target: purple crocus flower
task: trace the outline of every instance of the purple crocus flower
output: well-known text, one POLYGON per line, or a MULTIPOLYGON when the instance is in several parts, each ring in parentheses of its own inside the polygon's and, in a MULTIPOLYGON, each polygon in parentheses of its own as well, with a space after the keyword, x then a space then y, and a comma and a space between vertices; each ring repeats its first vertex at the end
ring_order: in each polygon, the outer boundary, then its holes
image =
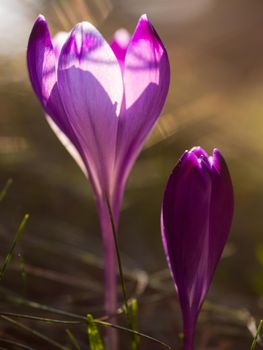
POLYGON ((226 163, 219 151, 215 149, 210 157, 201 147, 195 147, 189 151, 185 151, 169 178, 164 194, 161 217, 161 225, 163 244, 167 259, 175 284, 183 316, 184 336, 184 350, 193 350, 195 327, 199 313, 229 234, 233 215, 233 190, 231 180, 226 163))
POLYGON ((111 47, 93 25, 87 22, 78 23, 69 34, 61 33, 52 40, 45 18, 41 14, 34 24, 28 43, 27 59, 29 74, 34 91, 39 99, 53 129, 88 177, 95 195, 103 235, 105 263, 105 289, 106 297, 105 304, 107 313, 114 313, 116 309, 115 249, 106 201, 106 196, 112 209, 116 226, 118 223, 119 211, 127 178, 133 164, 162 110, 168 91, 170 74, 168 56, 161 41, 146 15, 141 16, 131 39, 123 30, 116 33, 111 47))

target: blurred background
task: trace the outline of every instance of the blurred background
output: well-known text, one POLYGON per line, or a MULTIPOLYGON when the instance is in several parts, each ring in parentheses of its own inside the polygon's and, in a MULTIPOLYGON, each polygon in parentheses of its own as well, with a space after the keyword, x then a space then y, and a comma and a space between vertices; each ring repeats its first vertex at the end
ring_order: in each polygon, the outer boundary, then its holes
MULTIPOLYGON (((175 347, 180 348, 181 319, 175 292, 167 268, 161 243, 159 219, 163 190, 169 174, 184 150, 199 144, 210 152, 217 146, 226 158, 232 175, 235 193, 235 215, 231 235, 208 295, 208 301, 198 323, 197 349, 248 349, 256 323, 263 314, 263 109, 263 2, 259 0, 39 0, 0 0, 0 188, 11 177, 14 183, 0 207, 0 255, 4 257, 11 243, 20 220, 26 211, 31 215, 23 237, 18 244, 15 255, 0 286, 2 311, 23 312, 40 315, 40 311, 19 304, 15 296, 81 314, 92 312, 97 316, 103 315, 102 252, 99 226, 90 186, 75 163, 50 129, 28 80, 25 58, 27 42, 35 18, 40 13, 45 15, 53 35, 60 30, 69 31, 77 21, 88 20, 97 26, 108 40, 119 27, 125 27, 132 33, 141 14, 147 13, 168 50, 171 66, 171 87, 164 111, 130 175, 122 208, 120 226, 120 245, 129 288, 129 295, 139 293, 140 329, 175 347)), ((12 339, 39 349, 53 349, 52 345, 5 321, 1 322, 0 343, 9 349, 18 349, 2 339, 12 339)), ((70 342, 64 327, 42 325, 32 321, 29 326, 69 347, 70 342)), ((84 327, 75 327, 73 331, 82 349, 89 349, 84 327)), ((142 340, 141 349, 162 349, 158 345, 142 340)), ((121 333, 121 342, 127 344, 125 336, 121 333)))

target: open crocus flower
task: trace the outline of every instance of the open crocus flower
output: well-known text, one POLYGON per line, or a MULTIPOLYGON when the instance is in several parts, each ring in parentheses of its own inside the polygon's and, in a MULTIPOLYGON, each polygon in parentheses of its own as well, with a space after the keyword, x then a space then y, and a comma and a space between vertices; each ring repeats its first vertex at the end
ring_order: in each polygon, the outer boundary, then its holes
POLYGON ((175 284, 182 311, 184 327, 184 350, 192 350, 194 345, 194 336, 197 319, 199 313, 221 255, 229 233, 233 215, 233 192, 231 180, 226 163, 219 151, 215 149, 211 158, 201 147, 196 147, 191 150, 185 152, 173 171, 168 181, 164 194, 161 218, 161 226, 164 249, 175 284))
POLYGON ((94 26, 87 22, 78 23, 69 34, 61 33, 52 40, 45 18, 40 15, 34 24, 28 43, 27 59, 29 74, 33 88, 40 101, 52 128, 88 177, 91 183, 96 199, 102 230, 105 260, 106 298, 106 312, 113 313, 116 309, 116 287, 114 243, 106 200, 110 202, 116 226, 118 224, 119 212, 125 184, 130 170, 143 145, 145 140, 159 116, 164 104, 168 90, 170 74, 167 53, 155 30, 145 15, 140 18, 134 33, 131 38, 123 31, 116 34, 111 47, 94 26))

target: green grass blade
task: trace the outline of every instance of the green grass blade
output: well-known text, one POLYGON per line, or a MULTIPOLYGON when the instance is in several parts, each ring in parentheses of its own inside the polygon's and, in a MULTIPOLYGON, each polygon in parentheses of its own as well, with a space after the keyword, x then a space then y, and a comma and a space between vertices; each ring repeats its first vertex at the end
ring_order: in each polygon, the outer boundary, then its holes
POLYGON ((105 348, 103 342, 96 324, 93 319, 92 315, 88 314, 87 317, 88 324, 87 328, 87 332, 89 337, 90 350, 105 350, 105 348))
POLYGON ((11 179, 8 179, 3 189, 1 190, 0 195, 0 202, 3 201, 3 200, 6 196, 13 182, 14 181, 10 178, 11 179))
POLYGON ((140 331, 135 331, 131 329, 121 326, 113 324, 109 322, 102 321, 97 319, 94 320, 94 321, 97 325, 105 327, 111 327, 124 332, 131 334, 135 334, 139 336, 149 340, 150 341, 160 344, 161 346, 170 350, 172 350, 172 347, 169 345, 159 340, 158 339, 143 333, 139 332, 140 331))
POLYGON ((1 342, 17 347, 15 348, 20 348, 26 350, 36 350, 36 349, 20 343, 16 342, 16 341, 4 338, 1 338, 0 336, 0 342, 1 342))
MULTIPOLYGON (((137 299, 133 298, 134 299, 131 299, 129 307, 130 309, 131 321, 132 329, 136 331, 138 330, 138 303, 137 299)), ((131 346, 131 350, 138 350, 139 345, 140 341, 140 337, 136 334, 134 333, 132 336, 131 346)))
POLYGON ((77 340, 76 338, 70 330, 71 329, 66 329, 66 332, 71 341, 71 342, 76 350, 81 350, 77 340))
POLYGON ((254 350, 256 346, 258 338, 260 334, 263 324, 263 320, 260 320, 255 336, 251 345, 250 350, 254 350))
MULTIPOLYGON (((73 317, 72 318, 81 322, 88 322, 87 317, 68 312, 41 304, 15 295, 11 291, 4 288, 0 286, 0 295, 3 299, 15 304, 19 305, 23 305, 27 306, 31 308, 49 312, 63 316, 73 317)), ((141 332, 137 331, 121 326, 107 322, 101 319, 94 319, 94 323, 98 326, 105 327, 111 327, 123 332, 130 334, 135 334, 150 341, 154 342, 158 344, 167 349, 172 350, 171 346, 151 336, 141 332)), ((68 321, 48 319, 49 322, 71 323, 73 321, 68 321)), ((37 316, 30 316, 30 318, 34 317, 35 320, 37 316)))
POLYGON ((20 223, 15 235, 15 237, 9 250, 6 256, 3 264, 1 268, 0 269, 0 281, 2 280, 7 267, 10 262, 12 258, 15 247, 23 232, 26 224, 29 218, 29 214, 25 214, 21 222, 20 223))
POLYGON ((71 320, 66 320, 50 318, 32 315, 26 314, 17 313, 0 311, 0 316, 5 316, 32 320, 46 323, 51 324, 63 324, 78 325, 82 323, 85 323, 86 320, 79 321, 71 320))
POLYGON ((54 347, 61 350, 70 350, 69 348, 60 344, 54 340, 35 330, 26 325, 11 318, 6 316, 0 316, 1 318, 14 325, 26 331, 39 338, 48 343, 54 347))
POLYGON ((8 289, 6 289, 0 286, 0 294, 1 298, 14 304, 27 306, 33 309, 45 311, 60 315, 62 316, 66 316, 71 317, 78 320, 86 322, 86 317, 69 312, 52 307, 46 306, 48 305, 41 304, 31 300, 21 297, 8 289))
POLYGON ((131 322, 129 312, 128 301, 125 283, 124 276, 121 259, 120 254, 118 238, 117 231, 115 224, 112 210, 108 197, 105 195, 107 205, 109 213, 110 222, 111 222, 113 237, 114 237, 115 249, 116 253, 120 279, 123 297, 124 307, 124 311, 127 317, 128 324, 131 326, 131 322))
POLYGON ((19 264, 20 272, 23 284, 23 288, 25 292, 26 291, 27 281, 27 274, 25 266, 25 262, 23 257, 21 253, 19 253, 18 256, 19 260, 19 264))

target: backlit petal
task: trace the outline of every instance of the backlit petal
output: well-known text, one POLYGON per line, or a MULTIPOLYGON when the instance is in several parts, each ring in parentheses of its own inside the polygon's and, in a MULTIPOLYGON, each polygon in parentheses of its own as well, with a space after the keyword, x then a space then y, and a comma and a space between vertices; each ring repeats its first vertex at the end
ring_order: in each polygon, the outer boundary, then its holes
POLYGON ((47 23, 44 17, 41 14, 37 19, 34 25, 29 39, 27 55, 28 70, 32 85, 42 105, 46 112, 47 119, 52 128, 69 152, 81 167, 84 171, 84 163, 80 160, 83 153, 80 145, 67 119, 64 109, 57 87, 57 65, 59 53, 63 44, 64 44, 66 37, 65 33, 59 33, 54 39, 54 48, 51 38, 47 23))
POLYGON ((110 47, 98 31, 89 22, 84 22, 75 26, 62 49, 59 60, 58 69, 58 82, 59 92, 71 126, 77 136, 83 150, 84 150, 89 170, 89 174, 93 180, 96 190, 101 196, 103 191, 110 192, 111 184, 113 180, 112 173, 114 166, 118 116, 123 96, 123 87, 121 71, 117 60, 113 52, 110 47))
POLYGON ((64 32, 59 32, 52 38, 52 42, 54 51, 56 58, 57 62, 62 48, 64 44, 67 40, 69 36, 69 33, 62 31, 64 32))
POLYGON ((167 95, 170 77, 170 71, 168 57, 165 49, 160 39, 145 15, 140 18, 136 29, 131 39, 127 50, 125 59, 124 76, 125 102, 122 107, 122 111, 119 122, 117 150, 118 154, 117 161, 117 167, 118 175, 123 181, 118 181, 118 185, 124 184, 128 174, 145 141, 161 112, 167 95))
POLYGON ((47 23, 42 15, 40 15, 35 22, 28 42, 27 59, 28 69, 31 82, 36 94, 46 109, 47 102, 50 96, 52 90, 56 82, 56 58, 54 54, 53 49, 51 38, 47 23))
POLYGON ((130 40, 130 33, 125 29, 121 28, 115 32, 110 45, 121 66, 121 67, 123 70, 125 58, 127 50, 130 40))

